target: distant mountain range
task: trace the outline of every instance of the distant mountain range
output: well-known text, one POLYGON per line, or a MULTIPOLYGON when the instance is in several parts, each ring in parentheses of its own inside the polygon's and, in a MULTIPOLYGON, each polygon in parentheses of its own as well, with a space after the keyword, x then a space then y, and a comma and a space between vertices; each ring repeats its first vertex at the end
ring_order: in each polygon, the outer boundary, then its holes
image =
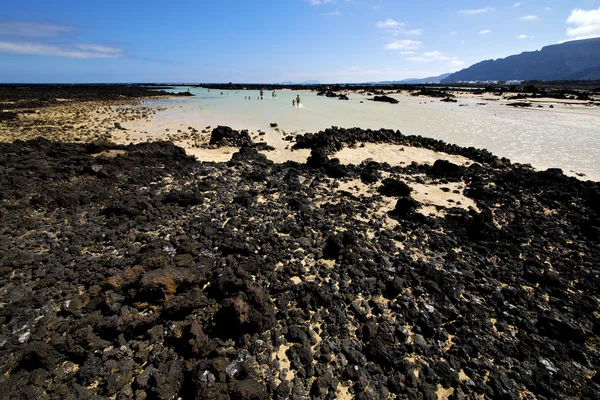
POLYGON ((447 83, 477 81, 539 80, 600 80, 600 38, 589 39, 573 41, 547 46, 538 51, 526 52, 501 59, 483 61, 455 73, 441 80, 441 83, 447 83))
POLYGON ((440 83, 444 79, 451 75, 451 73, 447 73, 437 76, 433 77, 421 78, 422 79, 416 78, 412 78, 406 79, 399 81, 390 81, 376 82, 379 84, 417 84, 436 83, 440 83))

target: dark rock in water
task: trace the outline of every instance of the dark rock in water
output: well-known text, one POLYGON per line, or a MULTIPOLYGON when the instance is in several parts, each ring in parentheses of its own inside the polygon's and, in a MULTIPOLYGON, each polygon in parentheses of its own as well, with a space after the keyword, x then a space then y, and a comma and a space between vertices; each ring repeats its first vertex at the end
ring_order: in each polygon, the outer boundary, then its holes
POLYGON ((393 104, 396 104, 400 102, 396 99, 388 96, 382 95, 384 96, 374 96, 373 101, 378 102, 385 102, 393 104))
POLYGON ((439 101, 443 102, 447 102, 456 103, 457 101, 457 100, 450 97, 447 97, 439 101))
POLYGON ((519 108, 517 107, 532 107, 532 103, 526 102, 512 102, 505 105, 519 108))
POLYGON ((349 100, 348 96, 346 95, 341 94, 341 95, 338 96, 338 99, 341 100, 349 100))
POLYGON ((240 132, 234 130, 229 127, 222 126, 218 126, 212 130, 209 144, 219 146, 224 146, 241 147, 245 145, 249 145, 251 142, 250 134, 249 136, 247 129, 240 132))
POLYGON ((278 125, 277 123, 276 123, 270 123, 270 126, 274 128, 279 126, 278 125))
POLYGON ((396 179, 391 178, 387 178, 382 181, 382 186, 378 187, 378 192, 386 196, 409 196, 413 189, 405 183, 396 179))

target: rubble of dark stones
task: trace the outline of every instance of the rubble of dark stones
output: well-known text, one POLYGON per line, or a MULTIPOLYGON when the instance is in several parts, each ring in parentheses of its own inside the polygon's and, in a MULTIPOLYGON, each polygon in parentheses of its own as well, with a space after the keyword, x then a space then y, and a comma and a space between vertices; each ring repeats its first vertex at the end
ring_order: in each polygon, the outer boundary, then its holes
POLYGON ((432 89, 425 87, 424 87, 417 91, 416 91, 410 94, 413 96, 422 96, 438 98, 453 98, 456 96, 443 90, 432 89))
POLYGON ((41 84, 0 84, 0 101, 3 110, 21 110, 25 108, 41 108, 67 101, 106 101, 128 99, 150 98, 164 96, 189 96, 194 94, 188 92, 174 93, 164 91, 160 86, 155 88, 139 85, 107 84, 66 84, 62 85, 58 84, 47 85, 41 84))
MULTIPOLYGON (((481 151, 388 130, 333 129, 297 138, 297 146, 312 149, 308 162, 275 164, 244 141, 228 163, 200 163, 169 142, 118 146, 104 140, 82 145, 41 140, 0 144, 0 397, 8 399, 264 399, 335 399, 599 398, 600 394, 600 280, 600 184, 567 177, 559 170, 536 171, 481 151), (416 146, 467 156, 475 162, 465 167, 443 162, 397 166, 367 160, 359 165, 341 165, 333 156, 341 147, 367 142, 416 146), (445 216, 422 215, 410 189, 411 182, 445 186, 458 181, 478 209, 447 208, 445 216), (367 194, 338 186, 361 183, 370 189, 367 194), (393 210, 377 213, 387 198, 394 201, 393 210)), ((229 131, 218 126, 216 135, 230 140, 229 131)))

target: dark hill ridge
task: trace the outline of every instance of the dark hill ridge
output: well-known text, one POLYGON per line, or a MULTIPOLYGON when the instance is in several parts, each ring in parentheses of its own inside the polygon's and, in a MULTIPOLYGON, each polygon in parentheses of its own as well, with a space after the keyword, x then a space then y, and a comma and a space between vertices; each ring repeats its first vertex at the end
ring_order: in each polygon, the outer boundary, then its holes
POLYGON ((467 81, 510 80, 544 80, 548 81, 561 80, 595 80, 600 79, 600 38, 572 41, 544 47, 540 51, 526 52, 501 59, 483 61, 457 72, 442 80, 442 83, 449 83, 467 81))
POLYGON ((0 145, 0 399, 334 399, 344 391, 354 399, 438 399, 442 388, 450 388, 450 399, 477 398, 503 399, 536 398, 598 398, 600 393, 599 316, 600 184, 566 177, 557 170, 538 172, 492 155, 394 131, 333 128, 307 137, 298 145, 313 150, 308 162, 275 164, 244 143, 229 163, 199 163, 169 142, 119 146, 104 142, 73 144, 35 140, 0 145), (372 162, 348 167, 329 157, 339 148, 361 142, 384 142, 420 146, 480 160, 467 167, 444 163, 398 167, 372 162), (427 217, 413 211, 418 205, 404 183, 446 184, 459 181, 480 211, 448 207, 446 218, 427 217), (338 183, 352 179, 366 182, 368 193, 335 189, 338 183), (376 215, 385 194, 398 201, 388 220, 376 215), (96 155, 113 150, 123 155, 112 158, 96 155))

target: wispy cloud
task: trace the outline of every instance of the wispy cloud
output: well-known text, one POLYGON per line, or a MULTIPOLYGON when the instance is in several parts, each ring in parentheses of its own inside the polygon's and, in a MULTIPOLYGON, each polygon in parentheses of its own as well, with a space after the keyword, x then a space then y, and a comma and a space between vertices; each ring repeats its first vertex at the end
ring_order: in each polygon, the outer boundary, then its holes
POLYGON ((538 16, 536 15, 529 15, 518 18, 521 21, 534 21, 538 19, 538 16))
POLYGON ((438 61, 447 61, 447 66, 452 68, 456 68, 461 66, 465 63, 457 58, 459 57, 453 57, 449 56, 442 52, 436 50, 436 51, 423 52, 420 56, 415 56, 407 57, 405 60, 415 62, 428 63, 438 61))
POLYGON ((455 60, 451 60, 448 64, 449 67, 457 69, 465 64, 464 63, 464 62, 457 59, 453 59, 455 60))
POLYGON ((392 50, 416 50, 422 47, 423 43, 419 41, 407 40, 400 40, 388 44, 384 47, 387 49, 392 50))
POLYGON ((484 35, 488 34, 492 32, 490 29, 487 29, 479 31, 479 34, 484 35))
POLYGON ((525 3, 522 2, 517 2, 513 4, 513 7, 519 7, 525 3))
POLYGON ((379 28, 386 31, 388 33, 393 36, 397 36, 401 34, 410 35, 419 35, 423 33, 423 29, 418 29, 406 30, 403 28, 405 24, 389 18, 384 21, 379 21, 375 24, 379 28))
POLYGON ((335 0, 308 0, 311 6, 312 5, 318 5, 330 3, 335 3, 335 0))
POLYGON ((392 19, 389 18, 384 21, 380 21, 375 25, 379 28, 386 29, 396 29, 401 27, 404 26, 404 23, 401 23, 392 19))
POLYGON ((55 38, 75 31, 74 26, 38 22, 0 19, 0 36, 6 37, 35 38, 55 38))
POLYGON ((495 11, 495 9, 490 7, 485 7, 487 8, 475 9, 470 9, 460 10, 459 12, 460 14, 469 15, 474 15, 484 13, 491 12, 495 11))
POLYGON ((578 9, 574 9, 567 20, 566 23, 575 26, 567 28, 567 35, 571 40, 584 39, 596 37, 600 37, 600 6, 598 9, 586 10, 578 9))
POLYGON ((14 20, 0 16, 0 53, 5 54, 64 57, 85 59, 94 58, 120 58, 125 57, 125 51, 121 48, 95 43, 83 43, 65 39, 72 35, 76 31, 75 26, 45 22, 14 20))
POLYGON ((93 44, 54 44, 34 42, 22 42, 0 41, 0 53, 9 54, 64 57, 85 59, 94 58, 119 58, 124 57, 124 49, 93 44))
POLYGON ((342 13, 338 10, 334 10, 334 11, 327 13, 322 14, 322 15, 329 16, 340 16, 341 14, 342 13))
POLYGON ((523 40, 528 39, 533 39, 534 37, 529 35, 523 34, 517 36, 517 39, 523 40))

